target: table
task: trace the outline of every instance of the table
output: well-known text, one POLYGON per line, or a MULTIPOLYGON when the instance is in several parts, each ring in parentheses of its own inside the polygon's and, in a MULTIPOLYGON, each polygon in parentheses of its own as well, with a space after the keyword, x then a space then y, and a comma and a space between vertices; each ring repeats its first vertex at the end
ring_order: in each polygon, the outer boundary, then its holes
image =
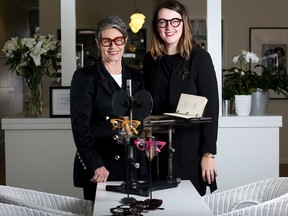
MULTIPOLYGON (((154 191, 152 194, 152 198, 164 200, 162 206, 165 210, 158 210, 150 211, 147 213, 143 213, 143 215, 152 216, 162 216, 160 215, 171 216, 179 215, 184 216, 213 216, 213 214, 209 208, 194 187, 190 181, 184 180, 179 183, 178 187, 162 190, 154 191)), ((106 216, 113 215, 110 213, 110 209, 120 205, 120 199, 127 197, 126 194, 108 191, 105 190, 106 185, 120 185, 122 182, 109 182, 105 183, 98 183, 95 201, 93 216, 106 216)), ((133 197, 138 200, 144 200, 150 197, 139 196, 135 195, 130 195, 130 197, 133 197)))

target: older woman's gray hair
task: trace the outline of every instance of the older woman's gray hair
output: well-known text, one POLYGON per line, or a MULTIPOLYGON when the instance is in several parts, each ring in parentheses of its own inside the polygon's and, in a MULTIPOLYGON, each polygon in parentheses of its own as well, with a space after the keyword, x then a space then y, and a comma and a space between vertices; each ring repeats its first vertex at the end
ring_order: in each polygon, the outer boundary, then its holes
POLYGON ((95 36, 97 40, 101 39, 101 35, 102 31, 107 29, 110 28, 114 28, 118 30, 122 33, 124 37, 126 37, 128 36, 127 27, 123 20, 119 17, 114 15, 106 18, 105 18, 98 23, 96 29, 95 36))

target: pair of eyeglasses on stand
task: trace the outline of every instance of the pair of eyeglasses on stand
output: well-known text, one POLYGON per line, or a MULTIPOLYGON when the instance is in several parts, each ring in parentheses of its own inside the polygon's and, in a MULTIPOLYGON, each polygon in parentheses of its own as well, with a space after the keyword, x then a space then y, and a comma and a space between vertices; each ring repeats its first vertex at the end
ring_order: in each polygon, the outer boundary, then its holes
POLYGON ((156 141, 154 137, 152 136, 150 137, 145 138, 147 139, 138 139, 134 140, 134 143, 139 150, 144 151, 146 155, 150 162, 158 153, 160 153, 162 148, 166 145, 166 142, 160 141, 156 141))
POLYGON ((127 127, 124 129, 131 129, 135 134, 139 134, 138 133, 137 129, 138 127, 141 123, 140 121, 136 120, 132 120, 120 119, 112 118, 111 120, 110 118, 110 123, 111 123, 113 127, 112 129, 114 130, 119 129, 125 127, 127 127))
POLYGON ((155 140, 154 136, 150 136, 143 139, 138 139, 134 140, 134 143, 139 150, 144 151, 149 161, 149 180, 150 200, 155 200, 157 199, 152 199, 152 173, 151 162, 154 157, 155 156, 159 153, 160 153, 162 148, 166 145, 166 142, 162 141, 159 141, 155 140))
POLYGON ((159 153, 160 151, 161 153, 161 149, 166 145, 166 142, 160 141, 156 141, 152 139, 152 140, 151 140, 138 139, 134 140, 134 143, 139 150, 144 151, 150 147, 151 148, 155 151, 159 153))

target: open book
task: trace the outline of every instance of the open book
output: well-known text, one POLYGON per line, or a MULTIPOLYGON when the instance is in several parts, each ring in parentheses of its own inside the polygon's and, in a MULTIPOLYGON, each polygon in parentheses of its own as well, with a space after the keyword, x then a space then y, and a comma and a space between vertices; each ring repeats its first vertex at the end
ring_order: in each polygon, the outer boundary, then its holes
POLYGON ((192 118, 201 118, 205 109, 207 102, 208 101, 206 97, 182 93, 179 100, 177 107, 177 109, 175 113, 162 113, 165 115, 189 119, 192 118))

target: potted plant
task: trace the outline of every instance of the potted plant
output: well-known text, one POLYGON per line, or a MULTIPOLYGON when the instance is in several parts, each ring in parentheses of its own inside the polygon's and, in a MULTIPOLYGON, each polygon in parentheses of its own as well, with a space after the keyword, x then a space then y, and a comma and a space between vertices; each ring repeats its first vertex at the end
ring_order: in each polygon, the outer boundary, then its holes
POLYGON ((235 99, 235 110, 237 115, 246 116, 250 114, 251 108, 252 99, 251 95, 255 89, 256 77, 256 73, 249 69, 249 63, 258 63, 259 59, 255 53, 242 50, 241 54, 233 57, 233 62, 239 65, 239 67, 233 67, 229 69, 222 69, 223 75, 223 94, 226 100, 233 95, 235 99))
POLYGON ((286 67, 282 64, 273 66, 266 66, 259 64, 255 66, 255 70, 256 68, 260 69, 260 73, 257 73, 255 79, 256 81, 254 85, 258 88, 262 89, 262 90, 267 92, 270 90, 274 91, 275 93, 280 94, 280 93, 288 97, 288 76, 286 67))
POLYGON ((269 101, 269 91, 271 90, 278 94, 282 94, 288 97, 288 79, 287 68, 283 65, 266 66, 259 64, 253 67, 253 71, 248 67, 248 63, 257 63, 259 59, 256 54, 248 52, 244 50, 238 55, 233 58, 233 62, 239 64, 239 67, 233 67, 229 69, 223 69, 223 82, 222 93, 223 99, 231 98, 236 95, 251 95, 252 104, 251 107, 251 115, 262 115, 266 113, 269 101))
POLYGON ((264 115, 267 111, 269 100, 269 90, 273 91, 277 94, 282 94, 286 96, 287 98, 288 94, 288 77, 286 67, 283 65, 268 66, 260 65, 260 64, 255 66, 255 69, 258 70, 258 73, 255 73, 254 80, 254 84, 253 84, 256 90, 255 91, 252 95, 252 104, 251 115, 264 115))
POLYGON ((223 116, 226 116, 233 113, 233 107, 234 95, 236 94, 235 90, 231 84, 231 83, 228 82, 228 80, 224 80, 223 82, 222 89, 222 112, 223 116))

